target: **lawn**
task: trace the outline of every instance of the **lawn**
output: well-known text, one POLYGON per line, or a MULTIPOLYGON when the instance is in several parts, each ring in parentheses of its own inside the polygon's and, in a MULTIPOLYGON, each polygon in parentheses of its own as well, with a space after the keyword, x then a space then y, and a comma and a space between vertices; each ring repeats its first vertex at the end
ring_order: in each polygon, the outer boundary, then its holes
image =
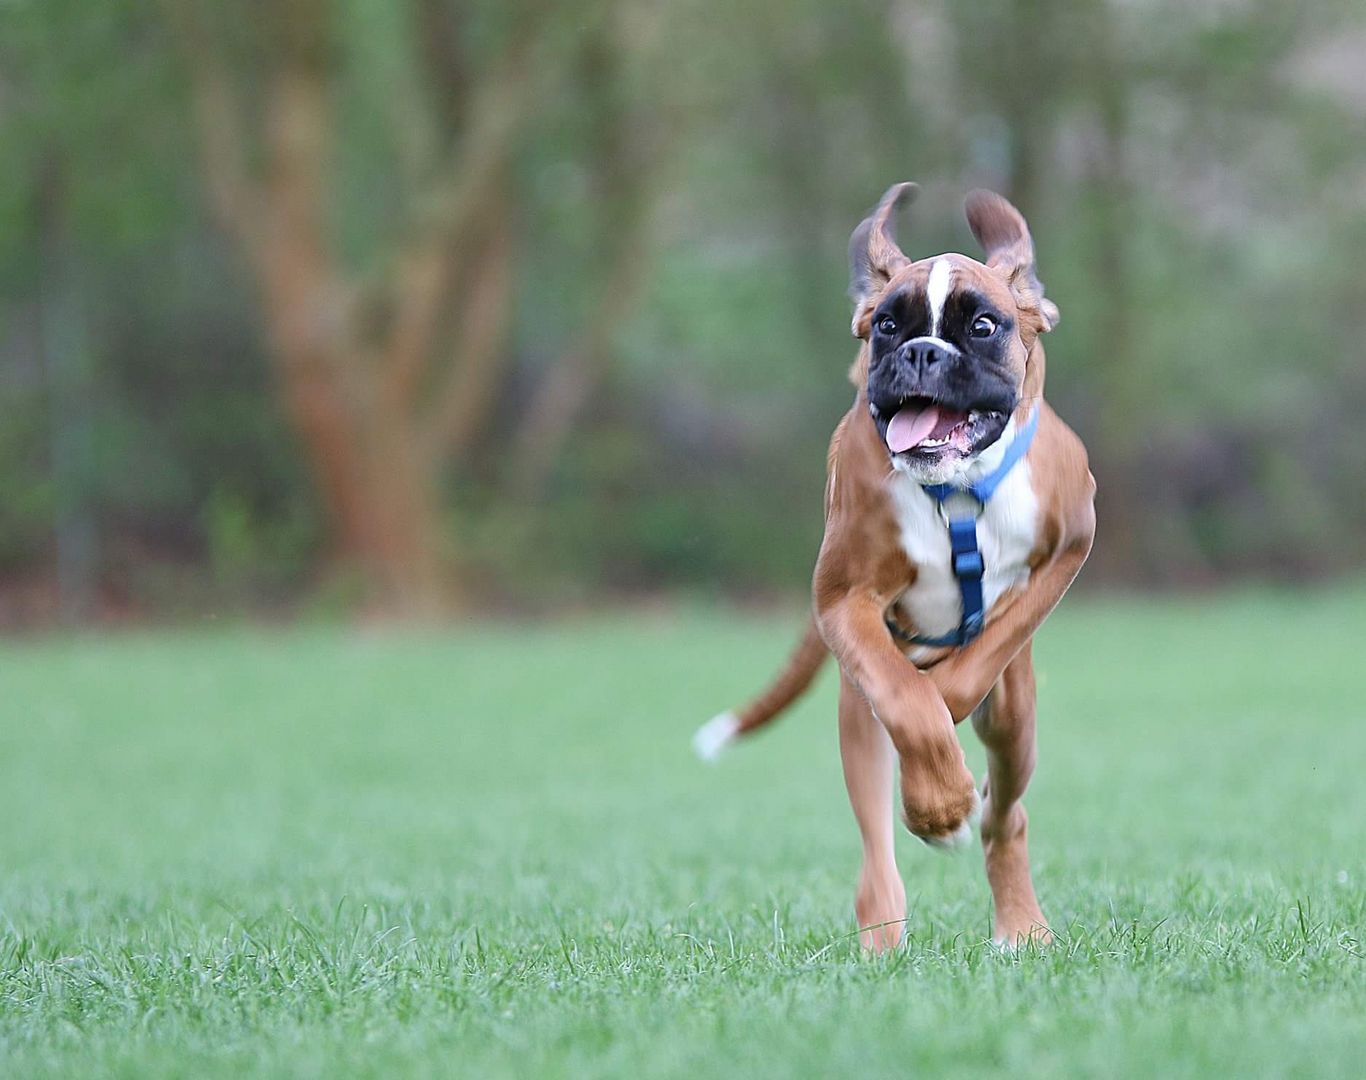
POLYGON ((706 608, 424 633, 230 627, 7 643, 0 670, 0 1074, 7 1076, 894 1076, 938 1074, 1034 1076, 1361 1075, 1366 1045, 1366 707, 1363 700, 1366 588, 1304 595, 1253 593, 1170 602, 1084 598, 1067 602, 1039 639, 1041 764, 1028 800, 1038 891, 1059 938, 1054 947, 1007 957, 986 944, 990 908, 978 850, 947 858, 903 835, 899 854, 912 905, 907 947, 886 959, 863 958, 850 931, 859 845, 842 790, 834 732, 832 672, 792 714, 712 767, 689 755, 692 728, 760 686, 795 636, 799 615, 741 615, 706 608))

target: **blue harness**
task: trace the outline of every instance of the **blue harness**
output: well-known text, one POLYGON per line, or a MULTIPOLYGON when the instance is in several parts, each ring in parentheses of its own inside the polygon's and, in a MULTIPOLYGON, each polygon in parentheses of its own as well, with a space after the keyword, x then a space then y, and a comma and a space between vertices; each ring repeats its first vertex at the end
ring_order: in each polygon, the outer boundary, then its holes
POLYGON ((947 522, 951 545, 953 571, 959 585, 962 607, 961 623, 955 631, 941 636, 909 635, 889 619, 888 626, 893 634, 908 643, 922 646, 955 647, 967 645, 981 633, 985 620, 983 586, 984 562, 977 541, 977 520, 988 501, 1011 470, 1026 454, 1037 431, 1039 412, 1037 405, 1008 446, 998 467, 990 474, 965 486, 950 484, 922 485, 923 490, 941 506, 953 495, 968 495, 976 504, 976 510, 968 515, 948 517, 947 522))

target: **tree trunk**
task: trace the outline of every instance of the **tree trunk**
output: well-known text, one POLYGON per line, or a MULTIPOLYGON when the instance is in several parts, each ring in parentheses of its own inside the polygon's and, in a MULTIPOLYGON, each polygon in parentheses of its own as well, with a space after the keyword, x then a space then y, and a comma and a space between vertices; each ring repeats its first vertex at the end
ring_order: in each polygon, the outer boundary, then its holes
POLYGON ((431 458, 423 453, 410 422, 402 416, 385 417, 371 441, 363 484, 369 519, 365 548, 352 556, 368 568, 368 578, 379 586, 378 611, 394 611, 420 618, 433 617, 456 610, 462 600, 444 548, 440 507, 438 470, 431 458))
MULTIPOLYGON (((536 89, 553 65, 532 52, 538 36, 528 27, 459 102, 436 101, 449 159, 414 202, 416 213, 390 258, 376 258, 387 270, 362 290, 348 275, 333 246, 328 219, 334 195, 332 145, 337 119, 333 95, 332 0, 278 0, 263 21, 272 60, 260 102, 261 127, 248 138, 230 75, 194 0, 163 0, 188 52, 208 188, 219 218, 246 254, 260 294, 269 349, 282 399, 330 524, 335 558, 363 574, 369 610, 420 618, 451 610, 459 600, 442 519, 441 484, 445 463, 478 436, 505 360, 506 315, 513 291, 510 177, 512 157, 524 126, 536 113, 536 89), (261 139, 261 174, 247 165, 255 137, 261 139), (373 320, 361 314, 373 310, 387 315, 373 320)), ((433 63, 440 69, 451 62, 453 39, 434 51, 433 63)), ((466 71, 445 71, 447 90, 466 87, 466 71)))
POLYGON ((267 103, 266 132, 269 166, 262 190, 266 223, 257 268, 270 347, 286 405, 333 528, 335 558, 360 568, 368 584, 367 604, 371 609, 418 615, 440 608, 442 588, 433 472, 416 452, 400 415, 377 415, 370 386, 368 358, 350 310, 349 294, 327 242, 327 172, 331 122, 324 70, 309 65, 288 66, 275 80, 267 103))

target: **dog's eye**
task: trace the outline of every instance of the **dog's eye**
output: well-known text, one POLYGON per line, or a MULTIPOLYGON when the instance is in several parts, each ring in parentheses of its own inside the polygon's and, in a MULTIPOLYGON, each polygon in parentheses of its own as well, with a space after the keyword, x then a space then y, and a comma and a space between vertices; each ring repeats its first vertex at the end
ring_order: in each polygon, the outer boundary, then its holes
POLYGON ((882 315, 877 322, 876 327, 879 332, 885 335, 890 335, 895 333, 897 329, 897 324, 894 318, 889 315, 882 315))
POLYGON ((987 315, 979 315, 972 323, 969 333, 973 338, 988 338, 997 330, 997 322, 991 317, 987 315))

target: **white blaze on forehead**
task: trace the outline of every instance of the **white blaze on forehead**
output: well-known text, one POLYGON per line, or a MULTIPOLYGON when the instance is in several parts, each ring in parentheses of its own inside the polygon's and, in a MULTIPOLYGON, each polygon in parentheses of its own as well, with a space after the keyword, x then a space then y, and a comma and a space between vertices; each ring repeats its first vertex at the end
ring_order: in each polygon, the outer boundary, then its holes
POLYGON ((939 258, 932 265, 927 286, 927 295, 931 313, 931 335, 935 337, 939 334, 943 310, 950 288, 954 265, 947 259, 939 258))

